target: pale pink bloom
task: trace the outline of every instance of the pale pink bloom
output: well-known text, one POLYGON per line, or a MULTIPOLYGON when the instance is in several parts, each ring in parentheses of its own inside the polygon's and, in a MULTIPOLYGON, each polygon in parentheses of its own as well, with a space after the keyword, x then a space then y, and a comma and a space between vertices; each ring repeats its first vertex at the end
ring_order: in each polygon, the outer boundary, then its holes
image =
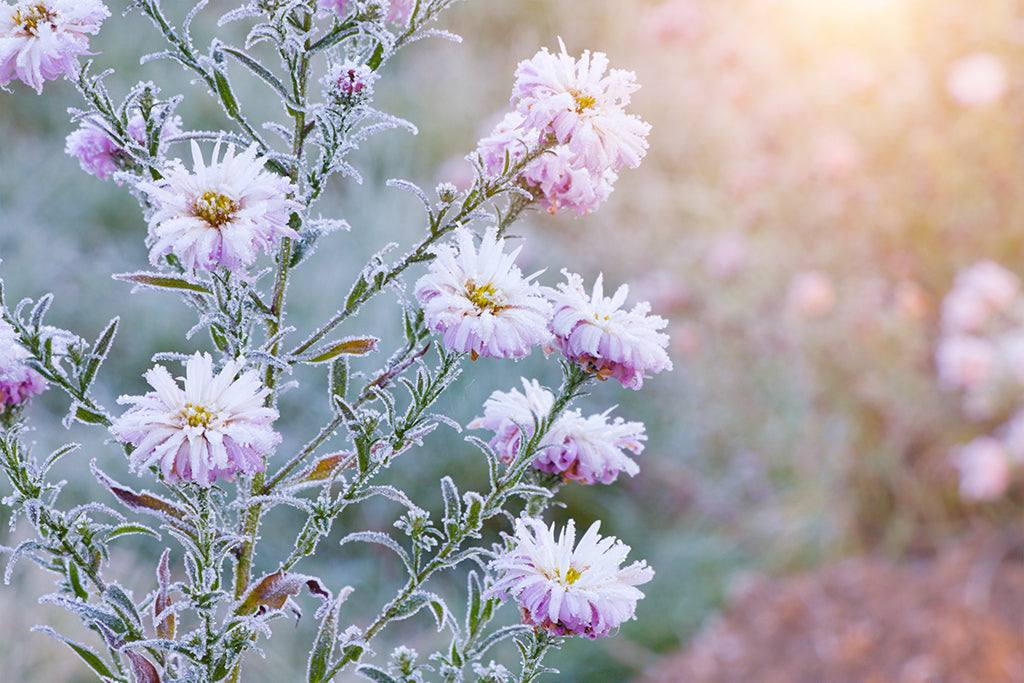
POLYGON ((1000 440, 1005 451, 1008 457, 1013 463, 1020 464, 1024 464, 1024 410, 1018 410, 1000 430, 1000 440))
POLYGON ((1021 281, 1015 274, 992 261, 981 261, 959 272, 954 281, 953 288, 948 292, 941 305, 941 316, 943 328, 949 333, 973 333, 981 331, 991 320, 994 316, 1007 312, 1018 299, 1021 288, 1021 281))
POLYGON ((187 268, 212 271, 221 266, 234 270, 251 265, 261 250, 269 252, 281 237, 298 237, 288 223, 292 212, 301 209, 302 205, 288 196, 298 192, 289 179, 263 170, 264 159, 257 159, 257 146, 253 146, 236 156, 234 145, 229 145, 224 157, 219 162, 220 142, 215 147, 211 164, 207 167, 197 144, 193 140, 192 149, 195 170, 190 174, 177 159, 173 162, 160 181, 139 183, 138 188, 147 193, 155 208, 148 218, 151 245, 150 260, 155 266, 162 256, 174 253, 187 268))
POLYGON ((665 42, 677 40, 691 44, 703 36, 707 29, 707 19, 702 5, 694 0, 672 0, 650 8, 642 15, 638 39, 646 41, 652 38, 665 42))
POLYGON ((197 353, 187 361, 183 390, 164 366, 156 365, 146 373, 145 377, 154 390, 142 396, 120 396, 117 403, 133 405, 109 427, 116 437, 135 446, 130 457, 131 471, 139 471, 151 465, 158 466, 165 480, 175 482, 193 482, 206 488, 219 478, 231 480, 238 474, 264 471, 264 459, 281 440, 271 425, 278 416, 276 409, 263 405, 271 390, 264 387, 256 371, 251 369, 238 374, 246 366, 242 358, 228 362, 219 373, 214 374, 212 357, 208 354, 197 353))
MULTIPOLYGON (((79 128, 67 136, 65 150, 66 154, 77 158, 84 171, 103 180, 116 171, 125 167, 128 157, 124 149, 99 127, 87 120, 83 120, 79 128)), ((141 145, 146 145, 145 121, 141 113, 135 113, 128 122, 127 131, 133 141, 141 145)), ((181 117, 174 116, 167 119, 160 133, 161 140, 177 135, 181 133, 181 117)), ((167 146, 161 143, 160 152, 167 146)), ((121 180, 116 180, 117 184, 121 184, 121 180)))
POLYGON ((617 69, 609 70, 606 54, 585 52, 578 61, 567 54, 564 44, 560 40, 561 53, 551 55, 545 47, 531 59, 522 62, 517 66, 512 98, 512 106, 524 116, 523 127, 551 134, 579 158, 579 165, 586 166, 600 176, 607 168, 617 172, 622 166, 637 167, 647 150, 647 136, 651 127, 637 117, 624 112, 624 107, 629 103, 631 93, 638 89, 633 72, 617 69))
POLYGON ((46 381, 39 373, 23 362, 31 355, 18 341, 16 332, 10 323, 0 319, 0 414, 5 412, 9 406, 16 406, 24 404, 34 395, 42 393, 47 387, 46 381))
POLYGON ((904 317, 915 320, 923 319, 928 313, 930 306, 930 300, 924 289, 917 283, 911 280, 901 280, 895 286, 893 292, 893 306, 898 314, 904 317))
POLYGON ((598 533, 600 523, 595 521, 576 545, 574 521, 570 521, 555 540, 554 523, 548 529, 538 519, 517 519, 511 548, 499 554, 489 564, 489 568, 500 573, 500 577, 484 594, 485 598, 514 599, 519 605, 523 623, 556 635, 579 634, 592 639, 614 635, 621 624, 635 617, 636 602, 645 595, 636 586, 649 582, 655 573, 643 560, 622 567, 630 548, 614 537, 601 538, 598 533))
POLYGON ((546 327, 552 308, 534 279, 539 273, 524 277, 514 262, 521 246, 508 254, 504 253, 504 238, 498 238, 494 229, 487 230, 478 249, 473 244, 473 233, 461 227, 455 234, 457 246, 443 245, 435 249, 435 257, 427 272, 415 285, 415 295, 424 311, 427 324, 432 330, 442 333, 444 346, 457 352, 501 358, 520 358, 529 354, 533 346, 546 343, 551 337, 546 327))
POLYGON ((955 450, 952 457, 960 476, 960 494, 964 499, 974 501, 994 500, 1005 492, 1010 483, 1010 462, 1008 454, 1001 443, 993 437, 984 436, 977 438, 955 450))
POLYGON ((681 322, 673 325, 670 331, 671 345, 671 350, 674 355, 684 358, 691 358, 697 355, 705 344, 704 337, 699 327, 695 324, 691 322, 681 322))
POLYGON ((547 435, 533 465, 538 469, 548 473, 561 475, 564 479, 591 485, 598 483, 608 484, 613 483, 621 471, 633 477, 639 471, 639 467, 624 451, 639 454, 644 447, 642 442, 646 440, 643 423, 637 422, 627 422, 617 417, 611 422, 608 418, 609 411, 584 418, 579 410, 567 411, 561 415, 547 435))
POLYGON ((994 348, 989 340, 967 335, 955 335, 941 338, 936 348, 935 361, 940 382, 946 386, 955 389, 967 389, 986 383, 993 375, 996 361, 994 348))
POLYGON ((716 279, 723 281, 731 279, 739 274, 747 265, 749 258, 749 247, 747 239, 741 234, 736 232, 728 232, 716 236, 704 258, 704 265, 710 275, 716 279))
POLYGON ((628 286, 621 285, 611 298, 603 295, 603 275, 598 275, 591 295, 586 294, 581 276, 562 270, 568 281, 549 291, 555 308, 551 324, 556 346, 570 360, 578 363, 601 378, 614 377, 626 388, 640 389, 647 374, 673 369, 666 350, 669 340, 668 336, 658 331, 666 327, 668 321, 658 316, 650 315, 650 305, 642 301, 629 311, 622 308, 628 294, 628 286))
POLYGON ((341 102, 348 104, 368 100, 372 97, 373 87, 378 75, 366 65, 346 60, 341 63, 332 65, 322 82, 328 87, 327 94, 341 102))
POLYGON ((836 302, 836 295, 835 288, 830 277, 822 271, 804 271, 794 275, 789 284, 786 296, 786 302, 785 306, 788 313, 804 320, 819 318, 826 315, 832 311, 836 302))
MULTIPOLYGON (((519 176, 525 186, 542 196, 551 214, 572 210, 577 217, 591 212, 607 199, 618 176, 609 167, 597 172, 584 165, 577 154, 564 145, 558 145, 533 160, 523 168, 519 176)), ((524 127, 524 116, 516 111, 511 111, 500 121, 489 135, 481 139, 477 148, 486 173, 495 176, 502 172, 506 158, 511 166, 539 147, 542 136, 538 131, 524 127)))
MULTIPOLYGON (((387 6, 387 12, 385 19, 389 22, 403 25, 407 22, 409 18, 416 0, 380 0, 381 4, 387 6)), ((347 15, 351 4, 351 0, 318 0, 319 7, 323 10, 332 10, 341 16, 347 15)))
POLYGON ((470 429, 487 429, 495 433, 489 444, 501 462, 512 463, 523 444, 535 435, 535 423, 548 415, 554 403, 554 395, 535 380, 522 379, 523 393, 514 388, 508 392, 494 391, 484 403, 484 415, 476 418, 466 426, 470 429))
POLYGON ((97 34, 103 20, 111 14, 100 0, 22 0, 12 5, 5 3, 0 7, 0 86, 7 86, 13 77, 34 88, 40 94, 45 80, 53 80, 60 76, 76 76, 79 67, 78 56, 89 54, 87 34, 97 34))
POLYGON ((988 52, 977 52, 958 59, 947 72, 946 87, 948 93, 958 103, 967 107, 982 107, 994 104, 1003 98, 1008 88, 1009 80, 1006 68, 998 57, 988 52))

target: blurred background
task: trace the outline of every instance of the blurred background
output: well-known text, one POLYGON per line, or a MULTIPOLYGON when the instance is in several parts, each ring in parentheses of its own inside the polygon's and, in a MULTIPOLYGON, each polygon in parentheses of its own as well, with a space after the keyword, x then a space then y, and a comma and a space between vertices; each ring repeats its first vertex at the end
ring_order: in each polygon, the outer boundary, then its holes
MULTIPOLYGON (((391 239, 406 244, 425 226, 418 200, 383 183, 404 176, 429 189, 443 180, 464 184, 471 170, 463 158, 507 107, 516 63, 562 38, 571 54, 603 50, 614 67, 634 70, 641 85, 630 110, 653 124, 649 153, 639 169, 624 171, 608 204, 581 219, 532 213, 517 228, 526 238, 520 266, 553 285, 561 267, 631 286, 631 301, 647 299, 669 323, 674 371, 651 379, 640 393, 603 383, 584 400, 584 410, 644 421, 649 437, 638 475, 607 487, 566 486, 555 518, 602 519, 602 532, 619 536, 658 571, 632 621, 614 639, 573 643, 551 659, 565 681, 1024 681, 1024 582, 1021 479, 1010 426, 1022 403, 1024 355, 936 356, 945 339, 968 337, 1002 350, 1024 327, 1019 280, 1024 252, 1024 3, 1016 0, 523 0, 459 3, 441 22, 464 42, 422 41, 390 63, 377 88, 377 106, 416 123, 418 136, 397 130, 372 139, 353 158, 365 181, 337 180, 319 208, 353 226, 326 239, 290 287, 294 324, 304 329, 332 313, 366 257, 391 239), (969 330, 955 327, 946 294, 967 282, 962 273, 983 260, 1000 264, 1005 298, 975 298, 988 317, 969 330)), ((66 83, 49 83, 41 98, 22 86, 0 97, 0 266, 9 301, 56 292, 50 321, 92 339, 112 315, 122 315, 122 332, 106 372, 105 400, 145 390, 141 378, 155 350, 202 348, 205 339, 180 340, 192 323, 188 309, 153 292, 132 295, 109 274, 146 268, 145 222, 128 191, 84 174, 62 150, 76 96, 66 83)), ((74 620, 35 600, 51 580, 24 562, 0 595, 0 681, 89 681, 60 644, 27 630, 37 622, 76 628, 74 620)), ((98 64, 120 69, 109 85, 119 95, 141 77, 187 96, 179 112, 190 129, 220 126, 212 100, 170 63, 136 64, 154 38, 145 20, 115 17, 92 43, 98 64)), ((152 484, 131 475, 102 435, 58 426, 65 407, 52 391, 31 408, 40 455, 70 439, 84 443, 75 467, 67 466, 68 500, 103 496, 83 465, 92 458, 136 488, 152 484)), ((437 478, 448 472, 463 486, 479 485, 487 472, 461 434, 436 432, 425 452, 406 455, 388 473, 422 500, 437 499, 437 478)), ((310 573, 320 572, 332 587, 356 586, 348 617, 360 624, 401 580, 389 557, 343 551, 328 540, 310 573)), ((491 392, 519 386, 519 375, 557 384, 557 365, 536 355, 518 364, 482 359, 466 370, 446 409, 465 425, 491 392)), ((296 680, 303 668, 314 621, 308 614, 296 628, 280 623, 263 665, 249 666, 246 681, 296 680)), ((149 591, 159 546, 125 540, 113 555, 137 591, 149 591)), ((314 432, 328 408, 295 391, 281 399, 292 447, 314 432)), ((422 614, 385 636, 427 652, 434 646, 430 618, 422 614)), ((370 308, 347 333, 395 329, 397 308, 390 304, 370 308)), ((396 510, 370 505, 336 528, 389 528, 396 510)), ((268 521, 266 562, 291 542, 285 515, 268 521)), ((242 98, 278 117, 257 85, 242 98)), ((217 0, 203 13, 208 25, 233 3, 217 0)), ((0 543, 11 545, 19 533, 3 530, 0 543)))

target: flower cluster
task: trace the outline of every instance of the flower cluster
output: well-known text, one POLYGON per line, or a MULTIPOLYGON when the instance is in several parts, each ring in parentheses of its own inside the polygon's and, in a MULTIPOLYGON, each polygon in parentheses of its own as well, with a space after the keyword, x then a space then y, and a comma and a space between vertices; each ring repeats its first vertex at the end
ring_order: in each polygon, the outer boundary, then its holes
POLYGON ((289 225, 291 213, 301 208, 301 203, 289 197, 296 194, 296 189, 288 179, 263 170, 265 159, 258 159, 255 144, 237 156, 231 144, 219 162, 220 144, 215 147, 211 164, 207 166, 197 144, 192 142, 194 172, 188 172, 178 159, 174 161, 159 181, 138 183, 137 187, 148 195, 155 208, 148 217, 151 244, 150 259, 154 266, 163 255, 174 254, 187 268, 212 271, 222 266, 233 271, 252 264, 261 250, 269 251, 281 237, 296 237, 297 233, 289 225))
MULTIPOLYGON (((66 140, 65 152, 69 155, 77 158, 82 170, 103 180, 115 172, 123 169, 130 164, 130 159, 126 151, 105 131, 89 120, 84 120, 78 129, 69 134, 66 140)), ((140 145, 146 145, 146 123, 141 113, 137 112, 128 121, 127 132, 133 141, 140 145)), ((167 120, 160 132, 160 152, 164 151, 166 144, 162 141, 181 133, 181 117, 174 116, 167 120)), ((119 186, 122 181, 115 180, 119 186)))
MULTIPOLYGON (((607 412, 586 417, 578 410, 570 410, 560 415, 545 433, 538 446, 533 466, 543 472, 560 475, 565 479, 587 484, 612 483, 621 471, 633 477, 639 470, 638 466, 624 451, 638 454, 643 450, 644 426, 638 422, 626 422, 619 418, 609 421, 607 412)), ((476 418, 467 427, 471 429, 483 428, 495 432, 489 444, 501 462, 511 463, 526 441, 533 437, 536 424, 548 415, 554 402, 554 396, 536 381, 523 378, 523 391, 493 392, 484 405, 484 415, 476 418)))
POLYGON ((629 294, 627 285, 620 286, 613 297, 604 297, 602 276, 598 276, 591 296, 584 291, 581 276, 563 271, 568 280, 556 289, 542 288, 533 281, 535 274, 525 278, 514 263, 519 248, 506 255, 503 240, 492 229, 486 233, 478 251, 468 230, 457 231, 457 249, 447 244, 437 248, 428 272, 416 283, 415 292, 430 328, 443 334, 443 343, 449 349, 479 357, 519 358, 528 354, 533 346, 551 342, 570 360, 603 378, 613 377, 625 387, 640 389, 647 374, 673 368, 667 353, 668 335, 658 332, 668 324, 662 317, 649 315, 650 305, 643 301, 628 311, 621 308, 629 294))
POLYGON ((7 321, 0 320, 0 414, 4 413, 11 407, 23 405, 34 395, 42 393, 47 387, 46 381, 39 373, 23 363, 30 354, 18 341, 16 331, 7 321))
POLYGON ((502 572, 501 578, 485 593, 485 597, 514 598, 520 606, 523 623, 556 635, 577 634, 593 639, 612 635, 622 623, 635 617, 636 602, 644 595, 637 587, 653 578, 654 571, 642 560, 622 567, 630 548, 613 537, 602 538, 598 533, 600 523, 595 521, 576 545, 574 523, 571 519, 556 540, 554 523, 548 529, 540 520, 519 518, 517 522, 511 548, 498 554, 490 564, 491 568, 502 572))
POLYGON ((44 80, 52 80, 62 76, 74 76, 78 68, 78 56, 89 54, 87 34, 97 34, 101 24, 111 13, 100 0, 22 0, 12 5, 5 3, 0 7, 0 86, 7 86, 14 77, 41 93, 44 80))
MULTIPOLYGON (((387 22, 397 25, 403 25, 408 22, 415 4, 415 0, 377 0, 377 4, 385 11, 384 17, 387 22)), ((321 10, 335 12, 341 16, 345 16, 352 8, 353 0, 318 0, 318 4, 321 10)))
POLYGON ((187 361, 183 389, 165 368, 157 364, 144 375, 154 390, 142 396, 120 396, 117 402, 133 406, 112 424, 111 431, 116 437, 135 446, 129 463, 134 472, 156 464, 166 481, 192 482, 207 488, 218 478, 233 479, 238 472, 249 473, 264 471, 264 459, 281 439, 270 425, 278 416, 277 410, 263 404, 270 391, 261 384, 256 372, 251 370, 239 373, 245 366, 244 358, 229 362, 218 373, 214 373, 212 356, 197 353, 187 361))
POLYGON ((488 136, 480 141, 477 152, 486 173, 496 176, 504 167, 506 157, 514 162, 546 145, 547 150, 525 166, 519 177, 522 183, 545 200, 551 213, 569 209, 578 216, 591 212, 608 198, 622 166, 637 167, 646 152, 650 126, 637 117, 624 111, 637 87, 633 72, 617 69, 609 70, 605 54, 584 52, 579 61, 568 54, 560 40, 561 53, 551 55, 545 47, 532 58, 518 64, 512 98, 513 111, 509 112, 488 136))

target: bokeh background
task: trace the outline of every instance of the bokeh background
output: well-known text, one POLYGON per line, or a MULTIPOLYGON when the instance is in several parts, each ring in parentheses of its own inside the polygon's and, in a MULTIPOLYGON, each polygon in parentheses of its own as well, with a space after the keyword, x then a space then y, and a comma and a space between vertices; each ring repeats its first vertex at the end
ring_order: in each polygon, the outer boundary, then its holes
MULTIPOLYGON (((1013 461, 995 474, 1003 488, 985 499, 960 495, 963 444, 998 431, 1021 404, 1021 381, 1000 384, 1000 404, 983 415, 964 409, 961 394, 938 377, 934 352, 943 334, 942 302, 960 271, 983 259, 1024 275, 1024 3, 1014 0, 525 0, 459 3, 441 22, 464 42, 420 41, 389 64, 377 88, 377 105, 417 124, 419 135, 393 131, 374 139, 354 156, 365 181, 337 180, 321 206, 323 214, 347 219, 353 230, 328 237, 290 289, 295 325, 309 325, 333 312, 364 259, 387 241, 409 242, 425 225, 416 198, 383 186, 389 177, 407 177, 430 189, 439 181, 465 182, 470 169, 463 157, 506 109, 515 65, 544 46, 607 52, 613 66, 635 70, 641 86, 631 109, 652 124, 649 153, 639 169, 624 171, 608 204, 582 219, 533 213, 522 223, 524 272, 545 268, 549 285, 562 267, 631 286, 632 300, 648 299, 669 324, 675 370, 647 382, 640 393, 602 384, 584 402, 586 408, 645 422, 649 438, 638 475, 604 488, 565 487, 556 518, 602 519, 602 531, 621 538, 658 570, 633 621, 615 639, 573 643, 552 659, 565 681, 1024 680, 1019 476, 1013 461)), ((180 340, 192 323, 187 308, 151 292, 132 295, 109 275, 146 267, 145 222, 127 190, 85 175, 62 150, 76 96, 66 83, 50 83, 41 98, 21 86, 0 96, 0 266, 9 300, 55 291, 51 322, 92 338, 115 313, 124 323, 102 390, 109 405, 119 393, 138 393, 154 350, 201 348, 205 339, 180 340)), ((0 596, 0 681, 86 681, 63 645, 27 630, 41 621, 76 628, 74 620, 34 600, 51 581, 24 562, 0 596)), ((120 70, 109 84, 119 94, 141 77, 187 95, 180 111, 188 128, 218 127, 216 106, 172 64, 136 62, 155 43, 148 23, 135 16, 113 19, 93 43, 98 63, 120 70)), ((102 435, 58 426, 64 407, 56 395, 44 395, 31 410, 40 453, 71 439, 84 443, 77 463, 67 466, 68 500, 103 496, 83 465, 91 458, 140 487, 102 435)), ((403 457, 389 474, 423 500, 437 498, 436 480, 446 472, 468 487, 486 475, 478 455, 455 433, 438 434, 427 451, 403 457)), ((310 571, 358 589, 349 616, 357 622, 401 580, 387 555, 344 553, 328 540, 310 571)), ((457 420, 468 423, 491 390, 518 387, 520 375, 557 383, 557 367, 536 355, 518 364, 483 359, 467 369, 448 407, 457 420)), ((297 680, 314 621, 308 616, 295 627, 281 623, 263 664, 248 668, 246 681, 297 680)), ((146 592, 159 547, 127 541, 114 550, 128 586, 146 592)), ((281 404, 296 443, 313 430, 328 408, 294 391, 281 404)), ((386 636, 428 650, 433 644, 429 616, 421 615, 386 636)), ((387 529, 396 510, 370 505, 338 527, 387 529)), ((351 332, 395 329, 395 306, 372 307, 351 332)), ((271 549, 290 544, 288 516, 269 520, 265 539, 271 549)), ((255 85, 244 101, 278 115, 255 85)), ((215 0, 203 14, 209 24, 230 2, 215 0)), ((14 543, 19 532, 2 530, 0 543, 14 543)))

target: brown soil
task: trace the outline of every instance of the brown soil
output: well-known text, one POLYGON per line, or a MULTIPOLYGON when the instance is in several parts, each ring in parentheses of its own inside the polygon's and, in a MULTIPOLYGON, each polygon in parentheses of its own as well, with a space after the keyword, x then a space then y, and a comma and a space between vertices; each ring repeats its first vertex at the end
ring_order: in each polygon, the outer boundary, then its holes
POLYGON ((641 683, 923 683, 1024 682, 1024 556, 1020 542, 999 536, 949 547, 934 559, 898 564, 879 558, 852 558, 801 576, 753 580, 732 598, 723 612, 704 628, 685 651, 668 658, 648 674, 641 683))

